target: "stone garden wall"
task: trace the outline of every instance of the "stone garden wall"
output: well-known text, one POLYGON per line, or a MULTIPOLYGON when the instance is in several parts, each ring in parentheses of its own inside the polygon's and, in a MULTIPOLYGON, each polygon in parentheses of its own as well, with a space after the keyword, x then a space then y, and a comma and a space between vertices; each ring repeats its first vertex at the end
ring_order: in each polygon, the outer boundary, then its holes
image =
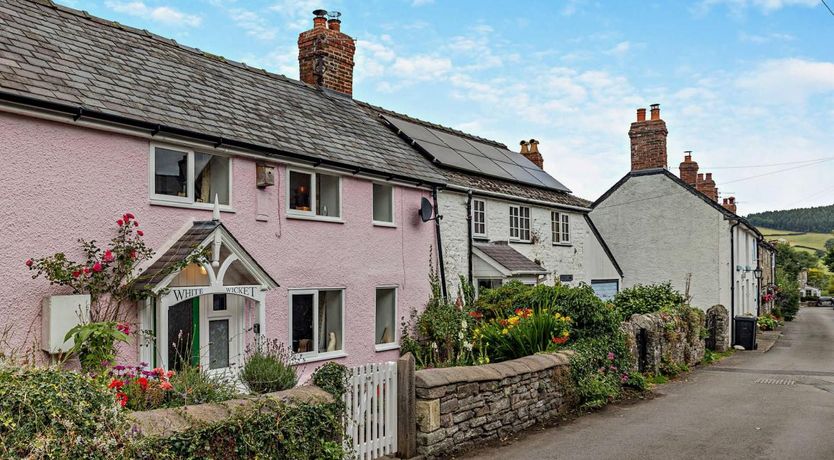
POLYGON ((629 320, 622 323, 621 328, 626 335, 632 358, 634 367, 644 373, 661 374, 675 374, 683 370, 683 366, 692 367, 703 359, 705 351, 705 342, 702 332, 705 326, 703 320, 690 321, 662 313, 641 314, 635 314, 629 320))
POLYGON ((730 348, 730 320, 727 308, 719 304, 708 309, 706 313, 706 325, 709 335, 707 342, 707 346, 717 352, 723 352, 730 348))
POLYGON ((499 440, 537 424, 548 421, 572 408, 575 404, 570 376, 569 360, 570 351, 551 354, 541 354, 504 362, 479 366, 419 370, 415 374, 417 429, 417 451, 427 459, 444 458, 487 442, 499 440))

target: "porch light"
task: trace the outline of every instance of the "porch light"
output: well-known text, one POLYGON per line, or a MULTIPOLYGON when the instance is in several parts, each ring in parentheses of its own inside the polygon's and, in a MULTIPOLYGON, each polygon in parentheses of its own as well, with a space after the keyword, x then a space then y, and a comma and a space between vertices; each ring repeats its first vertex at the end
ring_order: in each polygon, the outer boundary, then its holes
POLYGON ((202 275, 206 275, 207 274, 207 270, 206 270, 205 266, 201 265, 199 267, 200 272, 202 275))
POLYGON ((761 279, 763 274, 763 271, 761 267, 757 267, 757 268, 753 270, 755 277, 761 279))

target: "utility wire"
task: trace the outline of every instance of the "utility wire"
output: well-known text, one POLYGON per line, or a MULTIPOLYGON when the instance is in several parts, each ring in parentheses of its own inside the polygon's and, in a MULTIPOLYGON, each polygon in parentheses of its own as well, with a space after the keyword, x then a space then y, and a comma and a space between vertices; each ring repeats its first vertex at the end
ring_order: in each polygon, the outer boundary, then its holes
POLYGON ((824 159, 814 162, 800 165, 789 168, 785 168, 778 170, 752 176, 719 183, 716 185, 724 186, 728 184, 739 182, 771 175, 802 168, 817 165, 824 162, 832 160, 830 159, 824 159))
POLYGON ((822 3, 828 10, 832 15, 833 17, 834 15, 834 10, 827 4, 825 0, 821 0, 822 3))
MULTIPOLYGON (((790 165, 796 165, 821 161, 823 160, 834 159, 834 157, 825 157, 821 158, 787 162, 763 164, 749 165, 718 166, 699 166, 699 169, 707 170, 720 169, 738 169, 761 168, 790 165)), ((678 165, 675 169, 681 169, 678 165)))

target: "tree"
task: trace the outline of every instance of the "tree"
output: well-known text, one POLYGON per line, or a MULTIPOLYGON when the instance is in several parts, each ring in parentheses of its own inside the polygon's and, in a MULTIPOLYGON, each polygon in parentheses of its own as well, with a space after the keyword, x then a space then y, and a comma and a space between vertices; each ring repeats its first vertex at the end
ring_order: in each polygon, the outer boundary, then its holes
POLYGON ((819 259, 815 255, 802 251, 796 250, 786 243, 777 243, 776 247, 777 251, 776 259, 777 267, 777 271, 780 271, 793 278, 797 278, 800 272, 814 267, 818 266, 819 259))
POLYGON ((822 290, 827 289, 831 275, 827 273, 824 269, 820 268, 809 268, 808 271, 808 284, 812 286, 822 290))
POLYGON ((824 246, 826 251, 829 250, 834 249, 834 238, 830 238, 825 241, 824 246))
POLYGON ((828 249, 824 257, 823 258, 823 263, 828 267, 829 271, 830 271, 834 272, 834 248, 830 248, 832 249, 828 249))

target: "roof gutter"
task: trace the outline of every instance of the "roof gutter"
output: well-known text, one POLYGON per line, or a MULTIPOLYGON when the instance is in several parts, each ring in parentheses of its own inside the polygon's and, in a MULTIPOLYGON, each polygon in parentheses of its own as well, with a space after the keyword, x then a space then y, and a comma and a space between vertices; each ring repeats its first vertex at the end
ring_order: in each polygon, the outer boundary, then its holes
POLYGON ((466 193, 467 194, 471 192, 475 195, 492 197, 512 201, 533 204, 547 207, 585 212, 590 212, 591 208, 568 205, 548 201, 525 198, 499 192, 494 192, 456 185, 454 184, 447 184, 445 189, 466 193))
POLYGON ((190 143, 198 142, 201 147, 208 147, 236 155, 262 159, 274 160, 306 166, 330 168, 376 179, 390 180, 427 188, 446 185, 444 183, 427 180, 421 180, 413 177, 375 170, 306 154, 207 134, 195 131, 145 121, 62 103, 47 101, 36 98, 0 91, 0 111, 66 123, 134 136, 169 142, 190 143))

